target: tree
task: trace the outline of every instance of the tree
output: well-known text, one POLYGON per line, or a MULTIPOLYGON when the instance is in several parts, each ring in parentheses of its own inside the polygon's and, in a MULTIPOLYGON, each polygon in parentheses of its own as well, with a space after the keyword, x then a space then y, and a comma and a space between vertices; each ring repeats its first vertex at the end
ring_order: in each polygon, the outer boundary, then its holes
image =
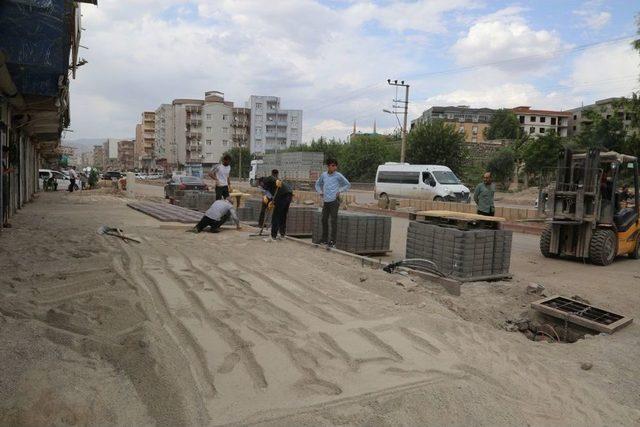
POLYGON ((501 185, 503 189, 508 189, 513 175, 515 165, 516 157, 512 149, 505 147, 497 151, 490 159, 487 165, 487 169, 492 175, 495 181, 501 185))
POLYGON ((386 135, 369 134, 354 136, 342 149, 340 163, 340 168, 346 177, 354 181, 374 181, 378 165, 383 164, 389 161, 397 161, 400 156, 400 148, 398 142, 393 140, 392 137, 386 135))
POLYGON ((530 139, 525 143, 521 149, 522 158, 525 164, 525 172, 531 174, 539 174, 542 170, 554 167, 557 163, 559 152, 563 149, 562 138, 553 131, 544 135, 530 139))
POLYGON ((498 109, 494 114, 490 121, 489 127, 485 129, 484 134, 485 138, 489 140, 498 139, 507 139, 516 140, 521 134, 521 130, 519 121, 516 115, 511 110, 505 109, 498 109))
POLYGON ((623 121, 616 113, 609 117, 605 117, 597 110, 592 109, 583 112, 583 116, 587 118, 591 123, 583 127, 580 133, 577 137, 578 144, 584 148, 603 148, 609 150, 622 150, 626 134, 623 121))
POLYGON ((452 169, 456 174, 459 174, 466 158, 467 151, 464 142, 464 135, 458 132, 455 126, 445 123, 439 120, 432 121, 434 122, 421 124, 414 128, 409 134, 407 140, 407 158, 411 163, 428 164, 438 164, 445 165, 452 169))
POLYGON ((251 160, 251 156, 250 152, 248 148, 234 147, 224 153, 223 156, 228 154, 231 158, 231 163, 236 172, 232 172, 232 176, 248 177, 251 166, 250 164, 251 160), (241 168, 238 166, 241 165, 241 168))

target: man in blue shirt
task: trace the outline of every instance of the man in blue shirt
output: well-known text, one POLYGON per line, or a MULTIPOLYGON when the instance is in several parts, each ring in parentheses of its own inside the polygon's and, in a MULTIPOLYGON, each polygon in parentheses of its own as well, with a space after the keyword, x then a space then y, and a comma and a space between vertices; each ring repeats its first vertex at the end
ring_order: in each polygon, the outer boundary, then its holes
POLYGON ((334 247, 337 236, 337 225, 338 213, 340 205, 340 193, 347 191, 351 186, 349 182, 341 173, 337 172, 337 161, 334 159, 328 159, 326 163, 327 165, 327 172, 322 173, 315 185, 316 191, 323 196, 322 221, 322 235, 321 244, 326 244, 330 247, 334 247), (329 218, 331 223, 331 234, 329 239, 329 218))

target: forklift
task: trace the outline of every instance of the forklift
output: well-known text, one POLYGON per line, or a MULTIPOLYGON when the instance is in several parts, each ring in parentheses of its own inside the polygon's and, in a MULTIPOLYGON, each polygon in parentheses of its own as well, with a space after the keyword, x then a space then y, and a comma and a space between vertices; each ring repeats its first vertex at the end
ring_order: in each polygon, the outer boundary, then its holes
POLYGON ((567 149, 560 154, 554 182, 544 188, 540 185, 538 209, 539 213, 547 218, 547 223, 540 237, 540 250, 543 256, 550 257, 566 256, 589 261, 594 264, 603 266, 611 264, 617 256, 626 255, 634 259, 640 258, 640 216, 638 159, 633 156, 621 154, 612 151, 602 152, 598 149, 592 149, 584 153, 575 153, 567 149))

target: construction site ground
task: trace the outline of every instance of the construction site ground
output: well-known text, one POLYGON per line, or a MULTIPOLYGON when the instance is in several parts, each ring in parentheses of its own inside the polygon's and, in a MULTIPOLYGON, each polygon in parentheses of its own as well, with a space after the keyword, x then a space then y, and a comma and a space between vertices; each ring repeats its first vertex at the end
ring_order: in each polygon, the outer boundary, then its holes
MULTIPOLYGON (((0 235, 0 425, 360 425, 500 425, 639 425, 640 421, 640 329, 635 323, 611 335, 591 335, 573 344, 533 342, 520 333, 503 330, 505 322, 525 315, 531 302, 542 296, 526 292, 532 281, 545 286, 544 294, 577 295, 607 309, 636 318, 640 315, 640 262, 622 258, 607 268, 541 257, 536 236, 514 234, 511 268, 513 281, 463 284, 461 297, 450 296, 437 285, 373 269, 350 257, 290 241, 268 243, 247 237, 256 230, 227 228, 220 233, 186 233, 126 207, 127 198, 95 191, 74 192, 40 193, 34 202, 27 204, 0 235), (139 245, 95 233, 102 224, 119 227, 142 240, 139 245)), ((394 247, 401 248, 402 220, 394 218, 394 247)))

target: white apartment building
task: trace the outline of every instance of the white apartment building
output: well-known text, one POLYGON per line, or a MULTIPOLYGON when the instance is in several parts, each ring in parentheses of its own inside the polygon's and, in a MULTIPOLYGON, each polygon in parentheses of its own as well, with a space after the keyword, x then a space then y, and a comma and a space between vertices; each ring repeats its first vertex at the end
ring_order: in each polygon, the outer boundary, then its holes
POLYGON ((200 155, 195 149, 202 136, 200 129, 201 127, 201 121, 202 107, 205 101, 194 99, 176 99, 172 101, 173 113, 173 129, 176 155, 174 164, 179 165, 184 165, 188 162, 197 161, 201 161, 200 155), (194 149, 192 154, 191 150, 187 151, 187 146, 194 149))
POLYGON ((528 106, 520 106, 512 109, 514 113, 519 120, 522 131, 526 134, 533 136, 540 136, 553 131, 558 135, 562 137, 568 136, 570 112, 546 110, 533 110, 528 106))
POLYGON ((302 110, 292 110, 282 109, 280 105, 280 98, 273 96, 258 96, 252 95, 250 98, 251 120, 250 125, 250 149, 251 153, 263 153, 298 145, 301 143, 302 135, 302 110))
POLYGON ((205 93, 205 100, 202 109, 202 123, 201 127, 202 135, 202 146, 200 152, 204 169, 220 162, 223 153, 227 151, 233 147, 233 103, 229 101, 224 101, 224 93, 216 91, 210 91, 205 93))
POLYGON ((176 153, 174 123, 174 109, 172 104, 162 104, 155 112, 155 139, 154 154, 156 159, 166 159, 167 163, 172 164, 176 164, 176 153))

